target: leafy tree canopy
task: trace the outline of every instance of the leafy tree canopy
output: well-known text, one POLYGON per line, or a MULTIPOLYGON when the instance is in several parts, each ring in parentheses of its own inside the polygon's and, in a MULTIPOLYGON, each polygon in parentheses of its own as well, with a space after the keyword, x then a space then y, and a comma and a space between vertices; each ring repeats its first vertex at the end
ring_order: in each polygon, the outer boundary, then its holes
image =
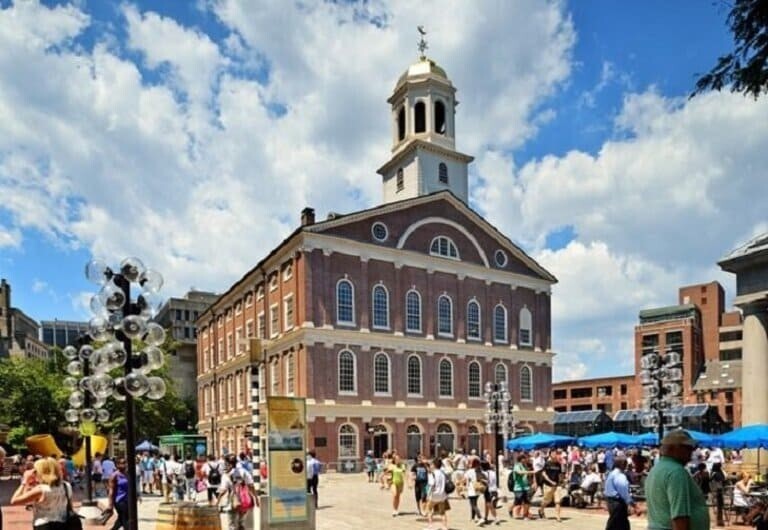
POLYGON ((731 92, 738 92, 758 98, 763 92, 768 92, 768 0, 735 0, 727 18, 727 23, 733 35, 735 43, 734 51, 719 58, 715 67, 708 73, 699 78, 691 97, 711 89, 718 90, 730 86, 731 92))

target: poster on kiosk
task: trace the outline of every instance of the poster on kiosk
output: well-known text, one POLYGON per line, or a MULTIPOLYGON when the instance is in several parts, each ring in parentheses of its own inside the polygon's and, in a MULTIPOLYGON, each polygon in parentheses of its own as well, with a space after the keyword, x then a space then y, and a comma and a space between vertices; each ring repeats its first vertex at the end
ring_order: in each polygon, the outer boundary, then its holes
POLYGON ((308 517, 305 462, 306 454, 305 442, 306 436, 306 406, 304 398, 279 397, 267 397, 267 439, 269 482, 269 523, 277 523, 306 521, 308 517))

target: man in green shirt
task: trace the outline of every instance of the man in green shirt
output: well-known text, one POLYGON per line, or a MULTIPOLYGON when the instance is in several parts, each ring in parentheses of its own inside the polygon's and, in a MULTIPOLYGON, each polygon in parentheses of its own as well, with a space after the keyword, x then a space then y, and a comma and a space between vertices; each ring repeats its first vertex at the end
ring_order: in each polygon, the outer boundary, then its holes
POLYGON ((527 462, 527 455, 524 453, 519 454, 508 479, 508 488, 514 495, 513 507, 509 512, 512 517, 519 519, 530 518, 529 510, 530 508, 530 496, 529 475, 534 473, 528 469, 527 462))
POLYGON ((666 435, 661 442, 661 456, 650 472, 645 482, 645 492, 647 504, 648 530, 710 530, 709 512, 704 496, 685 467, 690 460, 693 451, 697 444, 685 430, 675 430, 666 435))

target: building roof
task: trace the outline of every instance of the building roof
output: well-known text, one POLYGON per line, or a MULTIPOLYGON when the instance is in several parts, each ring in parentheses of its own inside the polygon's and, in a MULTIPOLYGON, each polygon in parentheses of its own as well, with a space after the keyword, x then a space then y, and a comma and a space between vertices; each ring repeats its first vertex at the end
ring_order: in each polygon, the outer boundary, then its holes
POLYGON ((697 308, 694 304, 684 304, 641 310, 639 313, 639 319, 642 324, 687 318, 695 315, 697 308))
POLYGON ((603 410, 597 409, 592 410, 563 412, 554 412, 553 424, 558 423, 562 424, 565 423, 590 423, 596 421, 603 415, 607 416, 603 410))
POLYGON ((624 380, 635 380, 635 374, 627 374, 623 375, 608 376, 573 380, 565 380, 552 383, 553 389, 559 386, 586 385, 595 384, 605 382, 624 380))
MULTIPOLYGON (((699 417, 703 416, 709 411, 710 405, 708 404, 687 404, 671 409, 674 411, 680 413, 682 417, 699 417)), ((615 422, 639 421, 649 411, 642 409, 629 409, 617 411, 613 418, 615 422)))
POLYGON ((718 262, 722 269, 731 272, 737 272, 745 262, 761 261, 768 258, 768 232, 767 232, 754 237, 744 244, 731 251, 718 262))
POLYGON ((718 360, 706 361, 704 371, 700 374, 693 387, 693 391, 707 391, 732 388, 741 388, 742 384, 742 360, 736 360, 722 361, 718 360))

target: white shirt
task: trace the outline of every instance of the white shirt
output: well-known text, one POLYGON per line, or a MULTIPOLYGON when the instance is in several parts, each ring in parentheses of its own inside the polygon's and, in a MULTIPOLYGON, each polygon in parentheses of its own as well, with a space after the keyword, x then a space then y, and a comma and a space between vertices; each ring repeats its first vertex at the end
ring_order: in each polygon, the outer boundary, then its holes
POLYGON ((600 484, 601 480, 599 474, 595 472, 589 472, 583 479, 580 485, 580 489, 587 490, 595 484, 600 484))
POLYGON ((33 525, 38 526, 52 522, 63 522, 66 520, 67 508, 67 494, 72 497, 71 486, 67 483, 62 483, 63 487, 57 486, 53 488, 46 484, 41 484, 40 487, 43 492, 43 498, 41 502, 33 504, 33 525))
POLYGON ((445 476, 441 469, 437 469, 429 474, 428 482, 430 487, 430 499, 434 502, 439 502, 444 500, 448 497, 445 492, 445 476))
POLYGON ((538 471, 542 471, 545 466, 546 461, 544 457, 541 455, 537 456, 539 457, 534 457, 533 462, 533 471, 537 472, 538 471))

